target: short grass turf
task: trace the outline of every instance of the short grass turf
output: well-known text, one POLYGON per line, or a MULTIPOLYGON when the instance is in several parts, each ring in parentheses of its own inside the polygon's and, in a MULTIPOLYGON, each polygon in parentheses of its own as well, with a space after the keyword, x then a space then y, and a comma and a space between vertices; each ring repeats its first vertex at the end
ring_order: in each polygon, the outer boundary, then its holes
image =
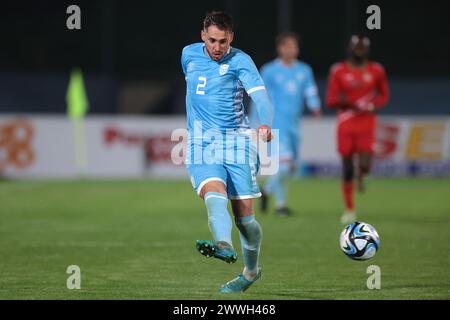
MULTIPOLYGON (((207 259, 195 251, 195 239, 211 238, 207 223, 207 216, 203 203, 194 193, 188 181, 129 180, 125 181, 0 181, 0 299, 450 299, 450 181, 442 179, 374 179, 369 181, 367 194, 357 196, 359 219, 375 226, 381 236, 381 249, 373 259, 362 262, 350 260, 339 250, 338 237, 343 228, 339 221, 342 205, 338 180, 292 180, 289 202, 294 211, 293 217, 281 218, 271 213, 264 215, 257 211, 257 217, 263 228, 264 236, 261 259, 263 275, 245 294, 221 295, 217 293, 219 286, 237 275, 242 269, 242 256, 233 266, 212 258, 207 259), (81 269, 81 290, 68 290, 65 284, 69 275, 65 272, 69 265, 78 265, 81 269), (366 284, 368 276, 367 267, 371 265, 378 265, 381 269, 381 290, 368 290, 366 284)), ((232 234, 239 253, 240 247, 236 228, 232 234)))

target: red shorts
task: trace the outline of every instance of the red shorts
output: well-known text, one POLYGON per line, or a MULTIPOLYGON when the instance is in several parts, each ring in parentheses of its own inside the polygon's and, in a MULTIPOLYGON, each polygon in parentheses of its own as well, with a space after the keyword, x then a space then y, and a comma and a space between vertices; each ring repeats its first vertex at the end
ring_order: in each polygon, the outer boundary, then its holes
POLYGON ((348 156, 357 153, 367 152, 372 154, 374 151, 376 122, 374 117, 360 117, 358 116, 338 124, 337 129, 337 144, 338 152, 343 156, 348 156))

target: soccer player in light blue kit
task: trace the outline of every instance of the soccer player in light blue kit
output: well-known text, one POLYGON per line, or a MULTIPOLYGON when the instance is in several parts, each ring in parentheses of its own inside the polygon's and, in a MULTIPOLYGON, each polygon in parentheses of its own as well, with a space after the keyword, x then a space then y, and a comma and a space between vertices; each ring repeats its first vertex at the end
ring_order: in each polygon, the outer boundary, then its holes
MULTIPOLYGON (((290 211, 286 204, 286 198, 288 190, 288 180, 290 173, 296 172, 299 166, 300 126, 305 101, 308 108, 315 116, 319 117, 321 112, 320 99, 311 67, 307 64, 297 59, 299 52, 299 38, 295 33, 291 32, 280 33, 276 40, 276 45, 278 57, 261 68, 261 75, 264 81, 274 109, 274 115, 272 128, 279 130, 279 171, 270 177, 262 193, 261 208, 263 212, 267 211, 269 195, 274 195, 276 213, 283 216, 288 215, 290 211)), ((251 107, 251 114, 252 126, 258 123, 255 112, 251 107)))
POLYGON ((221 293, 243 292, 261 276, 261 270, 258 263, 262 234, 261 228, 254 215, 253 199, 261 195, 256 178, 259 167, 259 162, 255 147, 251 140, 251 132, 248 119, 245 113, 243 99, 245 90, 255 103, 261 125, 257 131, 261 139, 267 142, 271 140, 272 108, 262 79, 251 58, 241 50, 231 47, 233 36, 233 26, 231 17, 223 12, 211 12, 205 18, 201 37, 204 42, 188 45, 183 49, 181 61, 187 87, 186 100, 188 135, 188 143, 186 161, 188 172, 195 191, 204 200, 207 210, 209 227, 214 240, 197 240, 196 247, 201 254, 233 263, 238 259, 231 238, 232 222, 227 207, 230 198, 235 222, 240 234, 244 264, 244 271, 239 276, 223 285, 220 289, 221 293))

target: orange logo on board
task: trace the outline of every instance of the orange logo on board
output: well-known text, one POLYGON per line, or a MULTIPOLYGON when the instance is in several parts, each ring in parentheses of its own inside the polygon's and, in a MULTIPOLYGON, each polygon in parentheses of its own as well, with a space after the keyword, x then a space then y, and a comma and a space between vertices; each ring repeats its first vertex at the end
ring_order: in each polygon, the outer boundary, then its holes
POLYGON ((24 169, 30 166, 33 162, 35 158, 34 150, 32 148, 32 142, 34 131, 32 124, 28 121, 24 119, 17 119, 1 124, 0 125, 0 172, 4 170, 8 166, 12 166, 18 169, 24 169))

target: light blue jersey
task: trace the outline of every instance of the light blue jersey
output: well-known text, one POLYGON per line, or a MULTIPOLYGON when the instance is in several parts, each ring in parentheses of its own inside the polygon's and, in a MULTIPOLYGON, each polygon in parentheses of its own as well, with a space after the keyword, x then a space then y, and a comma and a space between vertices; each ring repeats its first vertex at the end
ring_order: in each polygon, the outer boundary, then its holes
MULTIPOLYGON (((303 113, 305 102, 307 106, 312 112, 320 109, 320 101, 317 88, 311 67, 306 63, 299 61, 295 61, 292 65, 288 66, 284 65, 280 59, 276 59, 264 65, 261 69, 261 74, 274 109, 274 115, 272 129, 280 129, 280 157, 297 158, 297 153, 299 146, 300 119, 303 113)), ((252 126, 257 126, 258 122, 252 106, 251 115, 252 126)))
POLYGON ((251 198, 260 196, 256 178, 259 167, 259 161, 254 146, 251 141, 249 121, 245 111, 243 102, 245 90, 255 103, 260 122, 270 126, 272 121, 272 109, 263 80, 251 58, 241 50, 231 47, 221 60, 215 62, 207 53, 204 43, 196 43, 183 48, 181 62, 186 81, 186 99, 187 125, 189 134, 188 147, 186 162, 191 181, 196 191, 200 193, 201 189, 207 182, 215 180, 223 182, 227 188, 228 196, 233 199, 251 198), (214 135, 216 132, 226 134, 225 140, 218 142, 214 135), (213 136, 207 135, 213 131, 213 136))
POLYGON ((196 121, 202 121, 202 130, 218 129, 223 132, 227 129, 249 129, 249 122, 243 105, 244 90, 250 95, 255 92, 265 90, 264 83, 255 65, 250 57, 239 49, 231 47, 220 61, 215 61, 207 54, 204 43, 197 43, 184 47, 181 62, 187 85, 186 100, 186 106, 188 122, 188 131, 193 131, 196 121))

